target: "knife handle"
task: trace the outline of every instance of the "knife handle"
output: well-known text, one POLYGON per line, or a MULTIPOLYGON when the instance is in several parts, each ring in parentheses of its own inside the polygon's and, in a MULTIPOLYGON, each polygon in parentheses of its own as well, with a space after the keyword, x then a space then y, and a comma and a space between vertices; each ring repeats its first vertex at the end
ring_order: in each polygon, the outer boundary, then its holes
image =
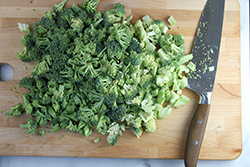
POLYGON ((186 145, 185 156, 184 160, 185 162, 185 166, 188 167, 196 167, 200 150, 200 149, 205 131, 206 126, 207 122, 208 115, 210 107, 210 104, 198 104, 198 106, 195 112, 191 121, 188 133, 186 145))

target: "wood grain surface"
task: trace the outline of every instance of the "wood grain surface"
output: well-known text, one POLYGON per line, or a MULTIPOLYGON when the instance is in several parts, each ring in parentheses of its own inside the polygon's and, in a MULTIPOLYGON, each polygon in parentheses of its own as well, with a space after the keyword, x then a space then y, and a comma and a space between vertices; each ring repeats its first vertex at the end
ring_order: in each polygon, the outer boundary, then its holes
MULTIPOLYGON (((0 155, 31 156, 85 157, 130 158, 178 159, 183 159, 184 157, 186 138, 190 121, 198 102, 198 95, 187 89, 182 92, 192 100, 188 104, 172 111, 172 113, 163 120, 157 120, 157 130, 153 133, 146 133, 145 131, 140 139, 135 136, 131 130, 127 130, 118 140, 117 144, 112 147, 108 145, 106 137, 95 132, 88 137, 64 130, 53 133, 49 133, 50 126, 44 127, 46 133, 42 137, 34 135, 27 137, 24 129, 19 128, 19 123, 26 123, 27 115, 23 115, 18 118, 11 117, 7 122, 7 117, 4 112, 0 114, 0 155), (98 137, 101 137, 101 141, 97 144, 92 141, 98 137)), ((237 158, 240 154, 242 150, 241 107, 240 38, 240 8, 237 0, 226 0, 226 7, 220 54, 217 73, 208 122, 200 154, 198 159, 209 159, 216 160, 218 159, 229 160, 237 158)), ((12 105, 22 101, 20 93, 26 90, 19 88, 17 83, 23 76, 28 76, 33 69, 34 63, 23 63, 16 56, 16 51, 24 49, 20 42, 22 34, 17 27, 17 22, 28 23, 31 27, 43 16, 44 12, 51 9, 53 5, 60 2, 60 0, 34 0, 30 3, 26 0, 0 0, 0 64, 8 64, 13 68, 14 72, 12 79, 6 82, 0 82, 0 111, 8 111, 12 105)), ((147 14, 154 19, 159 19, 163 20, 167 23, 167 19, 171 14, 176 20, 178 25, 172 26, 170 32, 174 34, 182 33, 185 36, 186 54, 191 53, 192 45, 201 13, 206 0, 190 0, 186 1, 180 0, 150 0, 122 0, 118 1, 112 0, 101 0, 98 10, 104 11, 112 8, 116 2, 120 2, 125 5, 127 15, 134 15, 134 21, 147 14)), ((67 7, 69 7, 73 4, 81 4, 83 0, 68 0, 67 7)))

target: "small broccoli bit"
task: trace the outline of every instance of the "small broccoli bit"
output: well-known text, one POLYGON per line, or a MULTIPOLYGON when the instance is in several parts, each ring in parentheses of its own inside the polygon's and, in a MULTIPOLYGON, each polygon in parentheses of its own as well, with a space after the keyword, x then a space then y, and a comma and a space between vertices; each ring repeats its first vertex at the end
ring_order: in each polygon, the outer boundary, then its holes
MULTIPOLYGON (((24 113, 31 116, 25 124, 20 124, 20 128, 26 128, 28 136, 36 133, 40 136, 44 135, 44 130, 36 131, 41 127, 50 124, 50 133, 56 133, 61 129, 66 129, 72 133, 78 133, 86 137, 90 135, 95 131, 107 136, 107 140, 110 146, 114 146, 118 141, 118 137, 123 135, 126 128, 131 129, 138 138, 145 132, 151 133, 156 130, 156 119, 163 119, 170 114, 173 108, 179 108, 191 100, 182 94, 182 90, 189 84, 186 75, 191 71, 195 71, 195 65, 189 61, 193 58, 192 54, 184 55, 184 38, 182 34, 173 35, 168 32, 168 28, 162 20, 154 20, 147 14, 132 25, 131 21, 133 16, 125 17, 125 7, 120 3, 115 3, 114 8, 103 12, 96 10, 100 0, 86 0, 80 5, 75 4, 70 7, 64 8, 68 0, 63 0, 59 4, 55 4, 50 11, 45 12, 40 21, 36 22, 31 33, 27 24, 18 24, 21 31, 26 32, 22 37, 20 42, 24 46, 24 50, 16 52, 18 57, 22 62, 36 61, 36 65, 30 75, 19 80, 19 88, 26 88, 28 92, 21 95, 23 102, 12 106, 6 115, 18 117, 24 113)), ((99 143, 100 136, 93 141, 99 143)), ((212 67, 208 67, 211 72, 212 67)))
POLYGON ((30 32, 29 25, 29 24, 22 23, 18 23, 18 27, 21 32, 28 33, 30 32))
POLYGON ((173 16, 170 16, 168 19, 169 24, 172 26, 173 26, 177 23, 176 22, 173 16))

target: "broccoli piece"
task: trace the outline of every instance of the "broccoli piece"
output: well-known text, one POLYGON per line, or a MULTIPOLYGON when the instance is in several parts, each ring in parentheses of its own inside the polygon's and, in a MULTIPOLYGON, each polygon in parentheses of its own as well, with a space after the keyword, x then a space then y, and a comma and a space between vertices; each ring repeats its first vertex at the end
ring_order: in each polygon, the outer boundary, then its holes
POLYGON ((68 126, 66 126, 66 129, 70 131, 72 133, 76 132, 77 130, 77 125, 74 125, 72 122, 71 120, 68 126))
POLYGON ((144 28, 146 28, 153 24, 153 22, 154 22, 152 18, 149 17, 151 16, 146 15, 142 17, 142 21, 143 21, 144 28))
POLYGON ((173 26, 177 23, 176 22, 173 16, 170 16, 168 19, 169 24, 172 26, 173 26))
POLYGON ((138 90, 137 85, 131 85, 125 84, 124 83, 123 88, 125 92, 124 97, 126 102, 127 101, 131 100, 138 94, 138 90))
POLYGON ((107 28, 108 29, 113 26, 114 23, 119 22, 120 22, 125 13, 125 8, 122 4, 118 3, 117 3, 114 5, 115 9, 107 10, 103 15, 103 20, 102 22, 103 26, 107 28))
POLYGON ((67 0, 63 0, 61 3, 57 4, 56 3, 53 7, 54 12, 56 12, 57 13, 62 11, 65 4, 66 4, 67 0))
POLYGON ((143 125, 146 127, 145 131, 151 133, 153 133, 156 129, 155 119, 153 118, 151 119, 150 120, 146 122, 145 121, 143 125))
POLYGON ((48 30, 49 29, 53 26, 55 25, 55 21, 52 15, 50 16, 46 16, 48 17, 43 16, 41 19, 40 23, 44 28, 48 30))
POLYGON ((91 119, 94 115, 94 113, 90 108, 86 107, 80 107, 78 113, 77 118, 81 121, 86 122, 84 123, 89 123, 91 119))
POLYGON ((115 58, 116 57, 121 57, 123 53, 122 54, 123 49, 117 40, 111 39, 113 38, 108 38, 107 42, 106 46, 107 44, 107 53, 109 60, 111 60, 115 58))
POLYGON ((36 42, 36 38, 34 34, 33 33, 29 33, 29 34, 22 36, 21 41, 20 41, 23 45, 24 46, 28 47, 29 48, 35 46, 36 42))
POLYGON ((24 47, 23 51, 18 51, 17 54, 18 56, 17 57, 23 62, 30 62, 32 59, 28 53, 28 47, 24 47))
POLYGON ((21 24, 23 23, 18 23, 18 27, 20 31, 26 33, 30 33, 29 26, 29 24, 24 24, 26 23, 21 24))
POLYGON ((146 90, 144 91, 149 91, 149 86, 150 88, 152 81, 153 83, 153 76, 150 74, 145 74, 147 75, 143 75, 141 78, 141 82, 139 84, 143 90, 144 89, 146 90))
POLYGON ((107 139, 109 144, 111 145, 109 146, 114 146, 116 143, 118 139, 120 128, 119 124, 115 122, 113 122, 113 123, 109 125, 108 131, 107 131, 109 135, 108 135, 107 139))
POLYGON ((83 9, 87 11, 88 14, 95 13, 96 11, 96 9, 100 1, 101 0, 85 0, 83 3, 83 9))
POLYGON ((112 121, 118 121, 122 119, 125 115, 126 113, 126 109, 124 105, 120 105, 118 106, 113 108, 107 113, 109 117, 112 121))
POLYGON ((37 127, 38 125, 36 121, 30 118, 28 119, 27 120, 27 124, 20 124, 21 129, 22 128, 26 128, 28 130, 26 130, 29 135, 30 135, 34 134, 37 130, 37 127))
POLYGON ((166 26, 162 20, 156 20, 155 19, 154 24, 158 25, 161 31, 161 33, 166 34, 169 28, 166 26))
POLYGON ((31 114, 33 111, 33 107, 31 103, 31 100, 30 97, 31 99, 30 95, 29 95, 25 93, 24 92, 22 96, 23 102, 23 107, 25 110, 27 115, 31 114))
POLYGON ((139 20, 135 23, 134 28, 135 26, 135 35, 139 40, 142 47, 143 48, 144 48, 147 41, 146 42, 147 38, 147 34, 145 29, 144 28, 141 20, 139 20))
POLYGON ((138 53, 144 52, 143 51, 143 50, 140 44, 136 38, 132 37, 130 41, 130 43, 126 50, 126 52, 131 53, 129 52, 134 51, 138 53))
POLYGON ((60 124, 56 124, 53 126, 52 124, 50 132, 53 133, 60 130, 61 129, 59 125, 60 124))
POLYGON ((116 16, 121 17, 125 15, 125 6, 120 3, 116 3, 114 6, 115 9, 108 10, 114 12, 116 16))
POLYGON ((78 33, 82 32, 82 31, 84 27, 84 21, 80 18, 76 19, 73 19, 71 20, 72 24, 70 25, 73 29, 74 30, 78 32, 78 33))
POLYGON ((52 12, 51 10, 47 11, 46 11, 44 15, 44 17, 45 17, 51 20, 54 20, 56 16, 56 13, 52 12))
POLYGON ((131 38, 131 33, 129 27, 123 24, 119 23, 116 23, 112 25, 114 26, 110 28, 109 31, 111 35, 109 35, 116 39, 124 50, 129 46, 131 38))
POLYGON ((34 30, 37 34, 41 35, 46 33, 48 30, 44 27, 43 26, 40 22, 36 22, 34 26, 34 30))
POLYGON ((161 31, 158 25, 154 24, 151 24, 146 30, 147 34, 146 36, 150 42, 154 45, 157 45, 160 37, 161 37, 161 31))
POLYGON ((10 111, 6 112, 5 115, 10 116, 19 117, 22 113, 24 110, 23 106, 19 103, 17 103, 17 104, 11 107, 10 111))
POLYGON ((140 138, 141 134, 142 136, 143 131, 142 127, 139 128, 133 127, 131 129, 137 137, 138 138, 140 138))
POLYGON ((28 88, 32 90, 34 88, 33 84, 35 83, 35 79, 33 78, 27 77, 23 77, 19 82, 19 87, 22 88, 20 87, 27 88, 28 88))
POLYGON ((159 45, 162 47, 166 45, 170 45, 172 43, 173 39, 173 35, 169 33, 165 33, 167 34, 161 36, 159 40, 159 45))

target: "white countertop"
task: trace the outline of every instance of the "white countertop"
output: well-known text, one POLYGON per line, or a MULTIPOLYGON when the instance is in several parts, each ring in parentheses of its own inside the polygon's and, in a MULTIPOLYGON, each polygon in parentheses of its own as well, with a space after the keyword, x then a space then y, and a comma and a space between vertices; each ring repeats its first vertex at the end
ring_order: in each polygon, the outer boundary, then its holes
MULTIPOLYGON (((99 167, 159 167, 163 166, 172 167, 180 167, 184 166, 184 160, 167 160, 145 159, 117 159, 95 158, 67 158, 45 157, 27 157, 5 156, 0 156, 0 167, 58 167, 72 167, 76 166, 99 167)), ((249 0, 239 0, 241 8, 241 58, 242 92, 242 120, 243 142, 243 149, 242 153, 239 158, 235 160, 227 161, 212 161, 198 160, 198 166, 201 167, 250 167, 250 129, 249 131, 250 124, 249 117, 250 119, 249 102, 250 102, 249 91, 250 84, 249 83, 249 0)))

